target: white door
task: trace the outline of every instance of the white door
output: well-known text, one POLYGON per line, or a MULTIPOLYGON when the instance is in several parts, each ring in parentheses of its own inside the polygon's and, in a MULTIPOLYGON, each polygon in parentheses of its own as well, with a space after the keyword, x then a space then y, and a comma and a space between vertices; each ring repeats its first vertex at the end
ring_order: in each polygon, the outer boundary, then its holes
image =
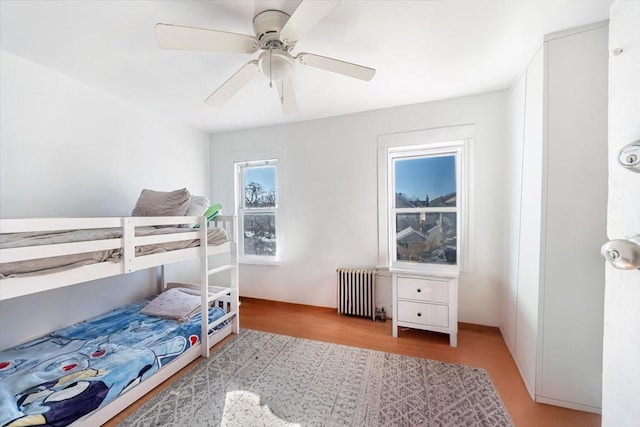
MULTIPOLYGON (((617 0, 610 9, 609 60, 609 185, 608 208, 608 239, 631 238, 640 234, 640 173, 627 170, 618 164, 618 153, 622 147, 640 139, 640 1, 617 0)), ((603 359, 603 411, 602 426, 609 427, 637 426, 640 419, 640 270, 618 270, 607 264, 606 272, 603 359)))

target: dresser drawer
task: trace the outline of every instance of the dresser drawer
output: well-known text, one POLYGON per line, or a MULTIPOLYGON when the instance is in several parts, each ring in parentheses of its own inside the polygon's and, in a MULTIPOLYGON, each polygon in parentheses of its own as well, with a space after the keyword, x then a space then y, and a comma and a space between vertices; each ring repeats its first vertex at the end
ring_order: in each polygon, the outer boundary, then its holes
POLYGON ((449 326, 449 309, 447 305, 431 304, 406 301, 397 301, 398 311, 398 321, 432 326, 447 327, 449 326))
POLYGON ((407 299, 436 302, 447 304, 449 301, 449 282, 445 281, 431 280, 419 278, 405 277, 399 276, 397 279, 397 297, 400 299, 407 299))

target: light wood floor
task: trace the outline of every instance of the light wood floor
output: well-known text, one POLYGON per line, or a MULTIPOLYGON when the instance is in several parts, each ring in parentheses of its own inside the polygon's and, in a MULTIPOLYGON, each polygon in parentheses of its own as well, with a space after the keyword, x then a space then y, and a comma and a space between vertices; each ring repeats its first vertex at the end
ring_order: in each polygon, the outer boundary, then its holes
MULTIPOLYGON (((533 402, 527 392, 513 360, 498 329, 468 324, 459 324, 458 348, 450 348, 448 335, 415 330, 401 330, 397 339, 391 337, 391 322, 373 322, 369 319, 338 315, 335 309, 315 307, 254 299, 242 298, 240 313, 241 327, 257 330, 383 351, 468 365, 485 369, 491 378, 517 427, 553 427, 558 426, 595 427, 601 425, 601 416, 533 402)), ((162 385, 105 425, 114 426, 183 373, 201 360, 196 360, 162 385)))

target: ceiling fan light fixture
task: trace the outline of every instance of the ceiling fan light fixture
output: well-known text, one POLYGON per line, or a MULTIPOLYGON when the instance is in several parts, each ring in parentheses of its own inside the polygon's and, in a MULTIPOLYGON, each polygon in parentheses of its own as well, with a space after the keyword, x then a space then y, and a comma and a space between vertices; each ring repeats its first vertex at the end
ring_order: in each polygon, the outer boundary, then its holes
POLYGON ((295 64, 295 59, 285 51, 279 50, 269 50, 262 53, 259 58, 258 63, 261 72, 271 81, 281 81, 289 79, 292 75, 295 64))

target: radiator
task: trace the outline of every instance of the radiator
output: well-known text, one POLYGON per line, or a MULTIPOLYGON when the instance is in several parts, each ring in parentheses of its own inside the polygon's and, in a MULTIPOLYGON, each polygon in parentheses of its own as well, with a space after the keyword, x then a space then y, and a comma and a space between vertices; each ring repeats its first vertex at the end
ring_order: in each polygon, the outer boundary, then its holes
POLYGON ((337 268, 337 275, 338 297, 338 313, 369 317, 375 321, 376 317, 375 302, 375 287, 376 269, 337 268))

